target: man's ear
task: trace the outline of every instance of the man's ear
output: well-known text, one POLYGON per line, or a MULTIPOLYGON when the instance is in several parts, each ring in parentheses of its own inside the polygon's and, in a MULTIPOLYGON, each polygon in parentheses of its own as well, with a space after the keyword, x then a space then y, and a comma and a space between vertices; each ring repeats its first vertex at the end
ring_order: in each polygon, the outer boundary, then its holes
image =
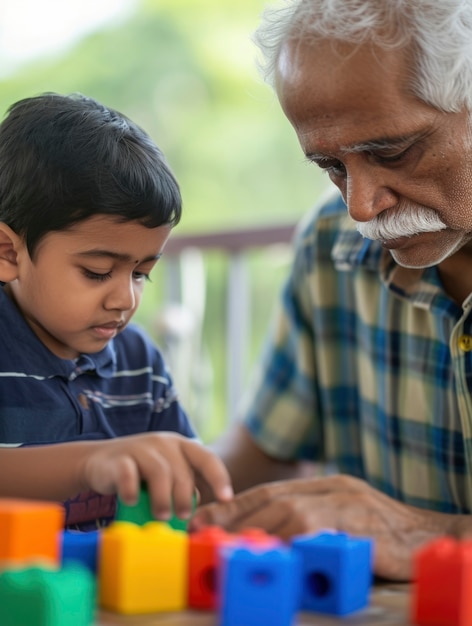
POLYGON ((18 275, 18 252, 23 243, 21 238, 8 226, 4 223, 0 221, 0 281, 5 282, 10 282, 16 279, 18 275))

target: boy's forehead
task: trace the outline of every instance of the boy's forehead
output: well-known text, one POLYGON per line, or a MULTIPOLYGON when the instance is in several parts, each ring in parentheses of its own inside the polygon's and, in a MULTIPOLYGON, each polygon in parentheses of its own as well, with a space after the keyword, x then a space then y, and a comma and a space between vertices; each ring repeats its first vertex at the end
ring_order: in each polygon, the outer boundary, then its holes
POLYGON ((137 221, 122 221, 110 216, 104 216, 100 215, 81 221, 62 231, 52 231, 46 235, 38 248, 46 246, 55 246, 66 254, 78 256, 85 258, 110 258, 118 261, 129 262, 146 260, 150 261, 158 259, 171 230, 170 224, 149 228, 137 221))
MULTIPOLYGON (((134 255, 110 249, 102 248, 92 248, 87 250, 79 251, 75 254, 80 257, 87 258, 104 258, 111 259, 123 262, 133 262, 134 255)), ((161 255, 160 251, 159 253, 149 255, 143 259, 138 259, 134 261, 136 263, 144 261, 155 261, 159 259, 161 255)))

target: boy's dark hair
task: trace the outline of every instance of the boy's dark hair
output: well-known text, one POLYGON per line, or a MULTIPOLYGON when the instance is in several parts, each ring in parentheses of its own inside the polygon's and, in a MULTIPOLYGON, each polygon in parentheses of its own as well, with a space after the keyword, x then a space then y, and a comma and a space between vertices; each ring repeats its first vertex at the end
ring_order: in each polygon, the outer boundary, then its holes
POLYGON ((65 96, 53 93, 46 93, 38 96, 21 100, 10 107, 6 118, 0 125, 0 219, 25 240, 29 253, 32 258, 39 242, 48 232, 68 229, 71 225, 98 214, 109 215, 123 221, 136 220, 150 228, 165 225, 174 226, 181 218, 181 197, 179 187, 161 151, 141 128, 122 114, 80 94, 65 96))

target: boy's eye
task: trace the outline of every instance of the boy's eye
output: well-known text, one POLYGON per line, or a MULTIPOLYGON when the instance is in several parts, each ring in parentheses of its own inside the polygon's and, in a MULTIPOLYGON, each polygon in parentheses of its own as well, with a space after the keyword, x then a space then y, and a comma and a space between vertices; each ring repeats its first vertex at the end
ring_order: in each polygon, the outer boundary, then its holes
POLYGON ((133 271, 133 276, 134 280, 141 281, 149 281, 151 280, 149 274, 143 272, 135 271, 134 273, 133 271))
POLYGON ((91 271, 85 268, 83 268, 83 273, 86 278, 100 282, 106 281, 107 279, 111 278, 111 271, 104 273, 99 273, 91 271))

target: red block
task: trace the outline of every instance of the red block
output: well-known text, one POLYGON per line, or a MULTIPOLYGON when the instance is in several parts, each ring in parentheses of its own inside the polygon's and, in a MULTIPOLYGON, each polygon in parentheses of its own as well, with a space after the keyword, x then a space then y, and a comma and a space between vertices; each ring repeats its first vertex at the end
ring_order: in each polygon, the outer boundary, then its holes
POLYGON ((442 537, 427 544, 417 552, 414 558, 414 568, 413 575, 415 582, 413 589, 411 612, 411 621, 418 626, 467 626, 472 624, 472 540, 458 541, 448 537, 442 537))
POLYGON ((189 534, 189 570, 188 603, 191 608, 210 610, 216 609, 218 605, 218 586, 219 552, 220 547, 236 540, 235 536, 228 533, 218 526, 208 526, 199 531, 189 534))
POLYGON ((281 539, 274 535, 272 535, 260 528, 254 527, 246 527, 238 533, 238 538, 242 540, 244 543, 253 547, 259 546, 264 549, 277 548, 284 544, 281 539))

